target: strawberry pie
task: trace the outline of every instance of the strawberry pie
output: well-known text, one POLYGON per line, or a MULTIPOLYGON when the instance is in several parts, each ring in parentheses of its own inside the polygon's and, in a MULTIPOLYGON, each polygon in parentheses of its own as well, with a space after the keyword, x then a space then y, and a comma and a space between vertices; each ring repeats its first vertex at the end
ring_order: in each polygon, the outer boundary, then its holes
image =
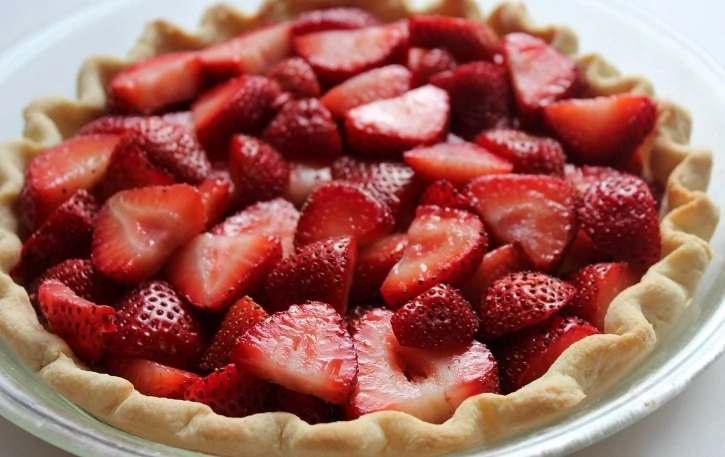
POLYGON ((718 221, 718 209, 705 195, 712 161, 709 151, 687 145, 690 120, 683 108, 655 97, 646 79, 622 76, 599 55, 577 55, 576 36, 566 27, 537 27, 519 4, 502 4, 484 20, 473 2, 447 0, 425 11, 410 11, 401 3, 270 0, 252 17, 226 7, 210 8, 198 33, 190 34, 162 21, 150 25, 128 61, 93 57, 81 69, 79 102, 45 97, 27 109, 26 140, 4 144, 2 223, 4 228, 0 334, 42 381, 101 420, 136 435, 165 444, 222 455, 437 455, 471 448, 540 426, 612 385, 652 350, 686 307, 711 256, 708 242, 718 221))

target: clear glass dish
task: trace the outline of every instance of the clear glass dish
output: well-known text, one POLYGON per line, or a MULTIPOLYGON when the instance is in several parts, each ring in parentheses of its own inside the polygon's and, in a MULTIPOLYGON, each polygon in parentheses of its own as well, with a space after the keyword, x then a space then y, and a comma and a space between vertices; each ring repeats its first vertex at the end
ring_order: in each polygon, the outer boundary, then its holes
MULTIPOLYGON (((572 452, 613 434, 645 416, 679 393, 725 349, 725 258, 725 230, 721 225, 712 242, 714 258, 689 309, 671 332, 641 365, 607 393, 576 408, 559 421, 534 431, 478 449, 458 454, 462 456, 501 456, 554 455, 572 452)), ((604 55, 626 74, 643 74, 652 80, 659 96, 669 98, 689 108, 694 118, 693 144, 710 146, 716 153, 710 194, 721 208, 725 207, 725 109, 725 71, 675 31, 621 1, 571 0, 528 1, 530 11, 539 23, 555 22, 568 24, 579 33, 581 52, 595 51, 604 55)), ((161 17, 192 28, 210 3, 196 0, 113 0, 99 3, 20 42, 0 57, 0 97, 4 102, 1 109, 0 138, 16 138, 23 127, 18 114, 24 105, 37 96, 50 93, 73 96, 76 72, 85 57, 94 54, 125 54, 139 35, 145 22, 161 17)), ((169 447, 135 437, 100 422, 50 390, 19 362, 0 339, 0 414, 31 433, 61 448, 81 456, 198 456, 202 454, 169 447)), ((253 11, 259 4, 259 0, 237 1, 244 10, 253 11)))

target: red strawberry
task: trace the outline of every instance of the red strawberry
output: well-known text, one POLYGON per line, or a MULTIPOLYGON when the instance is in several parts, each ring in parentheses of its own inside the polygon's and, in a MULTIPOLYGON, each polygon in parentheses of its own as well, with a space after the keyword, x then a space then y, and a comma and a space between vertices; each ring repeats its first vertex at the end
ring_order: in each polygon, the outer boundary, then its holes
POLYGON ((468 301, 462 297, 459 291, 445 284, 439 284, 427 290, 397 310, 391 319, 391 326, 398 341, 402 346, 424 348, 457 347, 468 345, 472 342, 479 326, 478 318, 468 301))
POLYGON ((384 306, 384 303, 366 303, 362 304, 357 304, 349 308, 345 317, 349 334, 354 335, 357 331, 359 323, 366 314, 374 309, 379 308, 384 306))
POLYGON ((476 199, 476 209, 495 239, 504 244, 518 242, 536 269, 551 270, 559 262, 576 232, 576 210, 577 198, 575 190, 566 182, 558 178, 540 175, 520 175, 513 174, 482 177, 469 184, 469 190, 476 199))
MULTIPOLYGON (((102 196, 106 199, 121 191, 152 186, 168 186, 173 184, 177 181, 173 175, 154 166, 146 155, 143 149, 131 145, 131 147, 123 147, 115 149, 110 161, 108 170, 102 186, 102 196)), ((118 144, 122 145, 124 138, 118 144)))
POLYGON ((578 290, 572 301, 562 309, 562 314, 576 316, 592 324, 600 331, 604 331, 605 318, 610 304, 619 293, 631 286, 639 282, 640 278, 637 272, 625 263, 600 263, 586 266, 569 276, 568 281, 578 290))
POLYGON ((408 231, 408 245, 401 260, 395 265, 385 280, 381 288, 382 295, 389 306, 397 308, 426 290, 437 284, 446 283, 457 285, 465 283, 481 262, 486 249, 487 239, 483 225, 477 217, 465 211, 449 208, 442 208, 434 206, 418 207, 416 217, 408 231))
POLYGON ((207 404, 215 413, 229 417, 243 417, 268 411, 265 404, 270 392, 271 385, 230 364, 222 369, 206 376, 192 385, 185 391, 184 399, 190 401, 207 404))
POLYGON ((303 58, 311 65, 323 85, 329 87, 342 82, 365 71, 388 64, 393 63, 406 48, 407 44, 407 28, 403 24, 397 23, 385 26, 377 26, 354 30, 340 30, 312 33, 295 37, 293 41, 293 46, 297 54, 303 58))
POLYGON ((92 257, 94 265, 105 275, 123 284, 135 284, 151 276, 160 270, 174 251, 195 235, 203 230, 205 225, 204 207, 197 189, 185 184, 164 187, 158 186, 128 190, 117 193, 104 204, 97 217, 93 236, 92 257))
POLYGON ((226 212, 231 202, 232 193, 234 190, 234 186, 228 173, 224 172, 212 172, 209 178, 204 181, 197 186, 198 191, 200 195, 204 209, 204 213, 206 217, 206 223, 205 227, 209 228, 218 223, 226 212))
POLYGON ((483 259, 480 265, 470 280, 463 286, 462 290, 463 296, 472 303, 478 304, 489 287, 493 282, 510 274, 530 270, 530 263, 525 254, 518 244, 507 244, 485 254, 483 259))
POLYGON ((344 119, 346 113, 353 108, 380 100, 398 97, 411 89, 411 72, 401 65, 389 65, 384 67, 372 69, 353 77, 329 90, 324 96, 320 98, 320 102, 328 109, 335 119, 344 119))
POLYGON ((395 227, 395 219, 388 206, 358 184, 336 181, 321 186, 312 193, 303 207, 297 228, 295 242, 296 246, 304 246, 314 242, 337 236, 354 236, 360 246, 366 245, 394 231, 395 227))
POLYGON ((220 85, 201 96, 191 107, 197 136, 199 140, 212 159, 224 160, 227 156, 229 142, 235 133, 242 133, 259 134, 275 112, 274 102, 280 94, 280 89, 277 83, 267 78, 259 76, 242 76, 220 85))
POLYGON ((455 69, 457 65, 456 61, 450 53, 444 49, 435 49, 411 48, 408 50, 407 67, 412 74, 412 87, 419 87, 428 84, 432 76, 442 72, 455 69))
POLYGON ((164 54, 141 61, 126 68, 113 78, 108 89, 109 105, 112 112, 129 114, 136 113, 147 115, 194 100, 202 90, 204 85, 204 76, 201 62, 197 53, 191 52, 177 52, 164 54))
POLYGON ((611 261, 611 257, 596 247, 585 230, 579 228, 561 263, 557 269, 557 276, 565 276, 581 268, 591 264, 607 262, 611 261))
POLYGON ((419 204, 422 206, 431 205, 459 209, 473 212, 474 204, 474 199, 468 192, 459 190, 452 184, 448 181, 440 180, 432 183, 426 188, 421 197, 419 204))
POLYGON ((298 99, 307 98, 319 97, 321 93, 321 89, 314 71, 306 61, 300 58, 291 58, 281 62, 270 69, 266 76, 277 81, 283 91, 288 92, 298 99))
POLYGON ((427 48, 446 48, 459 62, 467 62, 477 60, 491 60, 501 52, 501 44, 496 34, 485 22, 459 18, 436 16, 415 16, 409 20, 410 42, 412 46, 427 48))
POLYGON ((111 155, 120 137, 114 135, 88 135, 67 140, 44 151, 30 162, 26 170, 24 183, 20 194, 19 213, 23 231, 31 233, 39 228, 56 208, 69 199, 78 189, 92 190, 103 180, 111 155))
POLYGON ((253 327, 240 337, 233 349, 232 358, 237 367, 263 379, 300 393, 312 395, 334 404, 343 404, 351 397, 357 381, 358 364, 355 348, 341 316, 328 304, 317 302, 309 302, 303 305, 293 305, 286 311, 279 312, 253 327))
POLYGON ((380 288, 392 268, 402 257, 407 245, 407 234, 399 233, 387 236, 360 249, 358 253, 350 296, 350 299, 356 303, 365 302, 376 299, 380 297, 380 288))
POLYGON ((201 51, 200 58, 204 71, 214 79, 226 79, 244 74, 258 75, 266 73, 271 67, 288 57, 291 52, 290 27, 289 23, 280 23, 244 33, 230 40, 222 42, 201 51))
POLYGON ((128 357, 141 358, 178 368, 189 370, 197 370, 200 359, 206 348, 207 339, 202 319, 194 307, 187 302, 166 282, 155 280, 141 283, 123 297, 117 305, 116 318, 117 332, 110 339, 107 354, 128 357))
POLYGON ((282 256, 281 244, 276 237, 242 234, 231 236, 216 235, 205 233, 196 236, 184 245, 171 257, 166 265, 165 276, 171 284, 195 306, 208 311, 219 311, 227 308, 238 299, 247 294, 252 294, 260 289, 274 265, 278 263, 282 256))
POLYGON ((56 280, 49 280, 40 286, 38 294, 43 313, 49 325, 50 330, 65 341, 76 356, 85 362, 92 364, 100 360, 106 348, 109 336, 117 330, 114 321, 115 308, 95 304, 77 296, 72 290, 56 280))
POLYGON ((281 241, 284 257, 294 253, 294 236, 300 214, 292 204, 283 199, 279 198, 270 201, 257 203, 230 217, 212 229, 211 233, 216 235, 233 236, 240 234, 262 235, 278 237, 281 241))
POLYGON ((200 368, 210 371, 220 369, 231 362, 231 351, 238 338, 253 326, 267 318, 268 315, 261 306, 257 304, 249 297, 243 297, 230 307, 225 316, 218 330, 200 363, 200 368))
POLYGON ((576 287, 558 279, 539 272, 520 272, 513 273, 495 281, 480 300, 479 314, 481 319, 479 331, 479 337, 484 341, 489 341, 497 338, 502 335, 520 330, 543 321, 566 305, 571 302, 577 291, 576 287))
POLYGON ((325 161, 290 161, 290 175, 288 185, 283 191, 282 197, 297 207, 301 207, 307 199, 310 194, 318 187, 332 180, 329 163, 325 161))
POLYGON ((573 316, 565 317, 558 315, 554 315, 544 322, 505 337, 497 341, 493 349, 500 366, 500 377, 502 393, 507 394, 515 391, 544 375, 563 352, 575 343, 587 337, 599 333, 596 329, 584 321, 573 316))
POLYGON ((561 144, 550 138, 534 136, 519 130, 504 128, 499 128, 484 132, 475 140, 478 145, 510 161, 514 167, 513 172, 523 174, 539 174, 563 177, 566 158, 561 144))
POLYGON ((310 33, 334 30, 350 30, 364 28, 379 25, 379 22, 376 17, 365 11, 357 8, 345 7, 336 7, 338 8, 320 9, 303 13, 292 23, 292 35, 302 35, 310 33))
POLYGON ((285 412, 293 414, 311 425, 322 423, 328 423, 337 421, 342 419, 339 407, 314 396, 299 393, 285 388, 281 386, 271 385, 271 392, 268 396, 267 401, 267 409, 271 412, 285 412))
POLYGON ((195 136, 195 129, 193 117, 193 113, 189 110, 184 111, 174 112, 164 114, 161 118, 166 122, 175 125, 182 127, 188 132, 195 136))
POLYGON ((279 153, 267 144, 253 137, 244 135, 235 135, 232 140, 229 153, 229 173, 234 184, 236 197, 234 202, 236 206, 245 207, 251 204, 277 197, 288 184, 290 171, 289 166, 279 153))
POLYGON ((652 131, 657 121, 657 105, 651 98, 642 95, 620 94, 612 96, 581 100, 567 100, 555 103, 544 108, 543 115, 546 124, 564 145, 571 160, 578 163, 610 166, 620 168, 625 167, 637 149, 652 131), (582 118, 591 120, 582 124, 582 118))
POLYGON ((76 136, 107 134, 112 135, 120 135, 135 127, 148 118, 141 116, 122 116, 110 115, 101 117, 87 124, 76 133, 76 136))
POLYGON ((597 185, 609 177, 619 177, 624 175, 624 173, 608 167, 585 166, 579 167, 568 163, 565 167, 565 179, 574 185, 581 196, 593 185, 597 185))
POLYGON ((646 183, 638 177, 627 175, 618 177, 614 176, 606 179, 596 185, 591 186, 582 197, 582 202, 578 214, 581 225, 598 249, 612 256, 615 261, 625 261, 637 270, 643 272, 659 260, 662 247, 659 222, 654 200, 646 183))
POLYGON ((513 114, 511 103, 511 89, 507 73, 504 67, 486 62, 475 62, 458 67, 454 70, 440 73, 432 77, 430 83, 445 90, 450 96, 454 131, 463 137, 472 140, 484 129, 509 125, 513 114))
POLYGON ((311 300, 328 303, 342 315, 346 314, 348 295, 352 282, 356 257, 356 242, 354 238, 345 238, 332 238, 307 245, 282 261, 270 274, 266 284, 264 305, 268 313, 287 310, 290 305, 311 300))
POLYGON ((358 354, 359 368, 358 385, 351 403, 346 409, 347 416, 351 418, 382 410, 395 410, 405 412, 427 422, 441 423, 449 419, 461 403, 469 397, 482 393, 498 393, 499 388, 497 363, 490 351, 481 343, 474 341, 467 345, 451 348, 424 349, 401 347, 394 334, 390 322, 393 313, 385 309, 376 309, 364 316, 357 325, 357 331, 353 337, 358 354))
POLYGON ((404 162, 412 168, 418 176, 428 182, 439 180, 447 180, 455 186, 463 186, 473 179, 484 175, 509 173, 513 170, 513 166, 509 161, 471 143, 461 143, 455 144, 441 143, 433 146, 418 148, 403 153, 404 162))
POLYGON ((375 102, 352 109, 346 114, 345 125, 348 141, 354 150, 361 154, 370 156, 399 157, 404 152, 418 146, 434 144, 443 140, 446 136, 450 111, 448 95, 445 91, 429 85, 408 92, 399 97, 375 102))
POLYGON ((106 357, 103 361, 103 366, 105 373, 123 378, 131 382, 136 390, 144 395, 163 398, 184 399, 184 393, 189 387, 204 378, 196 374, 143 359, 120 357, 106 357))

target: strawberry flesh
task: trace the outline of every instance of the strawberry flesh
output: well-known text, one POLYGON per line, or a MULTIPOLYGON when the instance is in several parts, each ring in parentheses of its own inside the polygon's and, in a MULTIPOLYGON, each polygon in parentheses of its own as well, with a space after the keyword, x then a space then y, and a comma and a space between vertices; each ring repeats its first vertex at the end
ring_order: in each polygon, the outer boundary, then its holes
POLYGON ((522 131, 508 128, 499 128, 484 132, 476 138, 476 143, 480 146, 509 161, 513 164, 513 172, 521 174, 538 174, 563 177, 566 160, 566 156, 560 143, 550 138, 534 136, 522 131))
POLYGON ((457 65, 456 61, 452 55, 444 49, 431 49, 417 48, 413 47, 408 50, 408 54, 406 66, 410 71, 412 75, 412 87, 416 88, 428 84, 433 76, 442 72, 455 69, 457 65))
POLYGON ((221 172, 213 171, 209 178, 205 180, 196 187, 200 195, 204 209, 204 213, 206 217, 206 223, 205 227, 209 228, 220 222, 230 205, 233 191, 234 191, 234 185, 227 171, 221 172))
POLYGON ((358 253, 353 279, 352 287, 350 291, 350 299, 356 303, 365 302, 381 298, 380 289, 385 279, 396 263, 400 261, 407 245, 407 235, 403 233, 397 233, 382 238, 360 249, 358 253))
POLYGON ((289 161, 290 173, 288 184, 283 191, 282 196, 289 202, 298 208, 302 206, 312 192, 320 186, 332 180, 331 175, 331 169, 327 160, 306 160, 304 161, 289 161))
POLYGON ((311 11, 300 14, 292 24, 292 34, 296 36, 311 33, 335 30, 351 30, 364 28, 379 25, 379 21, 376 17, 365 11, 357 8, 347 7, 338 7, 311 11))
POLYGON ((490 251, 485 254, 480 265, 469 281, 463 286, 462 291, 464 297, 472 303, 478 304, 481 300, 489 287, 497 280, 510 274, 529 270, 531 269, 530 262, 523 251, 518 244, 508 244, 490 251))
POLYGON ((192 385, 203 378, 199 375, 144 359, 120 357, 106 357, 103 361, 103 369, 107 374, 123 378, 131 382, 136 390, 141 394, 154 397, 176 399, 183 399, 185 391, 192 385))
POLYGON ((243 417, 267 411, 266 400, 270 393, 271 385, 238 368, 234 364, 230 364, 225 367, 197 381, 184 392, 184 399, 190 401, 206 404, 216 413, 228 417, 243 417))

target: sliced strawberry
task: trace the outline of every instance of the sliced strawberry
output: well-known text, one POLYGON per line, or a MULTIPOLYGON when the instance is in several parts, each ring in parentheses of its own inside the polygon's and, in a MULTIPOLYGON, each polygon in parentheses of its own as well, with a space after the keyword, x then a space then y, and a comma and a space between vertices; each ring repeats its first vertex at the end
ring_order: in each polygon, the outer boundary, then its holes
POLYGON ((613 96, 579 100, 567 100, 555 103, 544 108, 543 115, 546 125, 565 146, 570 159, 574 162, 623 168, 627 165, 636 150, 651 133, 657 121, 657 105, 652 99, 643 95, 619 94, 613 96))
POLYGON ((281 244, 276 237, 242 234, 232 236, 216 235, 205 233, 197 236, 185 244, 169 259, 165 269, 165 276, 171 284, 195 306, 208 311, 220 311, 227 308, 242 296, 257 292, 264 283, 271 269, 278 263, 282 256, 281 244))
POLYGON ((485 254, 481 264, 472 277, 462 288, 462 293, 471 303, 478 304, 481 300, 489 287, 497 280, 510 274, 529 270, 531 269, 530 262, 518 244, 507 244, 485 254))
POLYGON ((310 301, 319 301, 330 304, 341 316, 346 314, 348 295, 352 282, 356 257, 356 242, 354 238, 346 238, 332 238, 307 245, 285 259, 270 273, 266 285, 264 306, 268 313, 287 310, 292 304, 310 301))
POLYGON ((578 214, 581 225, 598 249, 612 256, 614 260, 626 262, 639 271, 644 272, 660 259, 662 244, 658 217, 654 200, 647 185, 642 179, 629 175, 625 175, 618 177, 614 176, 606 179, 596 185, 591 186, 582 197, 582 202, 578 214))
POLYGON ((403 153, 403 159, 405 163, 415 170, 416 174, 426 181, 431 182, 438 180, 447 180, 455 186, 463 186, 472 180, 481 176, 492 174, 501 174, 510 173, 513 169, 511 162, 471 143, 461 143, 455 144, 441 143, 433 146, 418 148, 403 153))
POLYGON ((226 79, 244 74, 258 75, 266 73, 271 67, 288 57, 291 53, 290 25, 286 23, 280 23, 244 33, 232 39, 207 48, 200 52, 200 60, 205 72, 215 79, 226 79))
POLYGON ((294 237, 300 214, 292 204, 283 199, 279 198, 270 201, 257 203, 230 217, 212 229, 211 233, 216 235, 233 236, 240 234, 261 235, 279 237, 285 257, 294 252, 294 237))
POLYGON ((331 181, 331 171, 328 161, 289 161, 290 173, 288 184, 281 195, 288 201, 297 207, 301 207, 313 191, 320 186, 331 181))
POLYGON ((109 104, 111 112, 128 114, 137 113, 147 115, 194 100, 202 90, 204 86, 204 76, 201 62, 197 53, 193 52, 177 52, 164 54, 141 61, 126 68, 113 78, 108 89, 109 104))
POLYGON ((262 138, 288 159, 321 159, 338 157, 342 152, 342 145, 340 135, 331 114, 318 99, 311 98, 300 100, 292 100, 286 103, 264 131, 262 138))
POLYGON ((271 68, 267 74, 268 78, 275 80, 283 91, 291 93, 296 99, 319 97, 321 93, 321 89, 314 71, 306 61, 300 58, 291 58, 283 61, 271 68))
POLYGON ((436 284, 445 283, 456 285, 465 283, 481 262, 486 249, 487 239, 482 223, 477 217, 465 211, 449 208, 442 208, 434 206, 418 207, 416 217, 408 231, 408 244, 401 259, 393 268, 385 280, 381 288, 382 295, 389 306, 397 308, 436 284))
POLYGON ((38 295, 42 310, 52 332, 62 338, 68 345, 76 356, 85 362, 92 364, 100 360, 106 348, 109 336, 117 330, 114 321, 114 307, 98 305, 77 296, 70 288, 55 280, 49 280, 40 286, 38 295))
POLYGON ((412 87, 419 87, 428 84, 432 76, 442 72, 455 69, 457 65, 456 61, 450 53, 444 49, 431 49, 417 48, 413 47, 408 50, 407 67, 412 74, 412 87))
POLYGON ((304 246, 314 242, 337 236, 354 236, 357 240, 358 245, 364 246, 381 238, 393 232, 395 228, 395 219, 388 206, 362 187, 354 183, 338 182, 325 184, 314 191, 310 196, 302 209, 295 237, 295 245, 304 246))
POLYGON ((610 256, 596 247, 585 230, 579 228, 571 244, 567 250, 561 263, 557 269, 557 276, 563 277, 579 269, 592 264, 608 262, 612 260, 610 256))
POLYGON ((292 35, 302 35, 310 33, 334 30, 350 30, 364 28, 379 25, 379 21, 376 17, 365 11, 357 8, 347 7, 336 7, 338 8, 319 9, 301 14, 292 24, 292 35))
POLYGON ((234 185, 228 173, 224 172, 212 172, 209 178, 205 180, 197 186, 198 191, 200 195, 204 209, 204 213, 206 217, 206 223, 205 227, 209 228, 218 223, 226 212, 231 202, 232 194, 234 190, 234 185))
POLYGON ((193 113, 189 110, 184 111, 172 112, 164 114, 161 118, 167 123, 182 127, 188 132, 195 136, 195 129, 193 117, 193 113))
POLYGON ((553 269, 561 258, 576 233, 576 192, 569 184, 558 178, 540 175, 520 175, 513 174, 482 177, 472 182, 469 186, 470 191, 476 199, 476 210, 483 219, 487 228, 498 241, 505 244, 517 242, 528 256, 534 267, 545 270, 553 269))
POLYGON ((448 181, 440 180, 432 183, 427 187, 421 196, 419 204, 422 206, 431 205, 460 209, 473 212, 474 204, 474 198, 466 191, 461 191, 448 181))
POLYGON ((501 52, 501 44, 496 34, 485 22, 459 18, 436 16, 415 16, 410 19, 409 24, 411 45, 426 48, 446 48, 459 62, 467 62, 477 60, 493 60, 494 56, 501 52))
POLYGON ((344 119, 346 113, 353 108, 380 100, 398 97, 411 89, 411 72, 401 65, 389 65, 384 67, 372 69, 353 77, 329 90, 324 96, 320 98, 320 102, 329 110, 335 119, 344 119))
POLYGON ((197 137, 209 155, 212 159, 225 160, 227 156, 229 142, 235 133, 259 134, 275 113, 274 102, 280 94, 280 89, 277 83, 267 78, 259 76, 241 76, 218 86, 201 96, 192 106, 192 111, 197 137))
POLYGON ((105 200, 122 191, 152 186, 169 186, 176 182, 174 175, 158 168, 150 161, 143 150, 130 143, 130 147, 125 147, 123 137, 118 146, 114 151, 105 177, 102 186, 102 195, 105 200))
POLYGON ((347 416, 353 418, 376 411, 387 410, 402 411, 430 423, 443 423, 451 417, 459 405, 467 398, 482 393, 499 393, 499 384, 497 363, 490 351, 482 344, 476 341, 462 347, 429 349, 403 347, 398 343, 390 323, 393 312, 383 309, 377 309, 367 314, 357 325, 357 330, 353 338, 358 354, 359 369, 358 384, 350 405, 346 409, 347 416))
POLYGON ((304 394, 313 395, 333 404, 343 404, 351 397, 357 381, 358 364, 355 348, 341 316, 328 304, 317 302, 309 302, 303 305, 293 305, 286 311, 279 312, 253 327, 240 337, 232 352, 232 359, 239 368, 263 379, 304 394))
POLYGON ((277 385, 271 385, 271 392, 267 399, 267 409, 271 412, 287 412, 295 415, 310 425, 334 422, 342 419, 340 410, 338 406, 327 402, 317 397, 296 392, 277 385))
POLYGON ((156 280, 141 283, 123 297, 117 305, 116 318, 117 332, 110 339, 107 353, 112 355, 145 359, 185 370, 196 370, 207 345, 207 336, 203 324, 203 320, 194 307, 187 302, 167 282, 156 280))
POLYGON ((403 24, 397 23, 385 26, 377 26, 354 30, 341 30, 312 33, 295 37, 293 41, 293 46, 297 54, 306 60, 313 68, 324 86, 329 87, 342 82, 365 71, 388 64, 393 63, 406 48, 408 39, 407 28, 403 24))
POLYGON ((360 249, 358 253, 350 296, 350 299, 356 303, 366 302, 380 298, 380 288, 392 268, 402 257, 407 245, 407 234, 399 233, 384 237, 360 249))
POLYGON ((186 390, 184 396, 185 400, 201 403, 208 405, 215 413, 229 417, 243 417, 268 411, 265 404, 270 392, 271 385, 230 364, 198 381, 186 390))
POLYGON ((103 181, 111 155, 120 137, 114 135, 88 135, 67 140, 44 151, 29 163, 25 173, 24 183, 20 195, 19 211, 22 229, 27 233, 31 233, 39 228, 56 208, 69 199, 77 190, 84 189, 90 191, 103 181))
POLYGON ((544 375, 563 352, 575 343, 589 336, 599 333, 594 327, 582 320, 572 316, 568 317, 554 315, 546 321, 500 339, 493 348, 494 353, 500 365, 500 377, 502 393, 507 394, 515 391, 544 375))
POLYGON ((191 385, 203 379, 199 375, 144 359, 120 357, 106 357, 103 361, 103 366, 105 373, 123 378, 131 382, 136 390, 144 395, 163 398, 184 399, 184 393, 191 385))
POLYGON ((111 115, 101 117, 87 124, 76 133, 76 136, 95 135, 120 135, 135 127, 148 118, 141 116, 130 116, 111 115))
POLYGON ((346 114, 345 127, 348 141, 355 151, 368 156, 399 157, 404 152, 418 146, 438 143, 446 137, 450 110, 447 92, 432 86, 428 85, 406 93, 399 97, 375 102, 352 109, 346 114))
POLYGON ((569 303, 575 296, 577 289, 568 283, 542 273, 534 272, 520 272, 508 275, 495 281, 488 289, 485 296, 481 297, 479 311, 480 319, 479 338, 484 341, 490 341, 508 333, 512 333, 543 321, 569 303))
POLYGON ((574 185, 581 196, 593 185, 597 185, 609 177, 621 177, 624 173, 608 167, 585 166, 579 167, 568 163, 565 167, 565 179, 574 185))
POLYGON ((119 192, 109 199, 102 207, 96 219, 92 248, 92 257, 94 264, 102 273, 123 284, 135 284, 153 275, 160 269, 175 250, 204 229, 205 223, 204 207, 197 190, 185 183, 166 187, 156 186, 119 192))
POLYGON ((345 317, 349 334, 354 335, 357 331, 360 322, 367 313, 377 308, 385 307, 384 302, 380 303, 375 302, 375 303, 368 302, 361 304, 357 304, 349 308, 345 317))
POLYGON ((484 132, 476 138, 476 144, 510 161, 514 167, 513 172, 523 174, 539 174, 563 177, 566 160, 566 156, 560 143, 550 138, 531 135, 519 130, 504 128, 499 128, 484 132))
POLYGON ((229 173, 235 188, 235 206, 244 207, 257 202, 277 197, 288 184, 290 171, 289 166, 279 153, 267 144, 253 137, 245 135, 235 135, 232 140, 229 153, 229 173))

